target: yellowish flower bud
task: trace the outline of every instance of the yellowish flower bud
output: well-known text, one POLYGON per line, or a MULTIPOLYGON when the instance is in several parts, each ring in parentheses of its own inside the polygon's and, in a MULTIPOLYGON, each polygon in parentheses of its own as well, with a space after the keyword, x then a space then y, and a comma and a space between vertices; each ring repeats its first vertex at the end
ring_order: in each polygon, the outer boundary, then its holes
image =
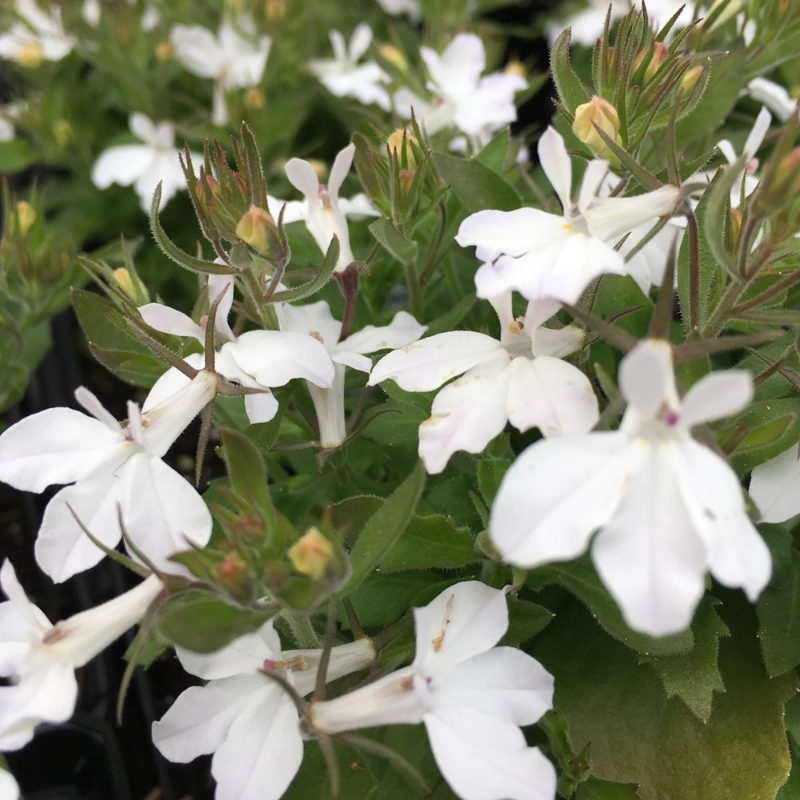
POLYGON ((403 55, 399 49, 393 45, 387 43, 382 45, 380 48, 380 54, 384 59, 395 66, 399 70, 404 72, 408 70, 408 65, 403 55))
POLYGON ((397 129, 391 133, 387 139, 387 146, 389 150, 397 154, 398 158, 402 159, 403 151, 403 141, 405 137, 405 152, 407 161, 405 166, 410 169, 415 169, 417 165, 415 154, 412 145, 418 148, 419 143, 416 137, 402 129, 397 129))
POLYGON ((243 215, 238 224, 236 230, 237 236, 245 242, 254 250, 262 255, 268 256, 273 252, 275 221, 269 212, 252 204, 249 210, 243 215))
POLYGON ((31 42, 23 45, 18 52, 16 61, 25 67, 32 68, 36 68, 40 66, 43 60, 43 50, 39 44, 31 42))
POLYGON ((170 60, 174 57, 174 48, 169 40, 163 40, 158 42, 155 48, 155 53, 158 60, 163 62, 170 60))
POLYGON ((54 138, 60 147, 65 147, 74 140, 74 131, 69 121, 65 119, 59 119, 54 122, 53 130, 54 138))
POLYGON ((20 234, 25 237, 37 219, 37 215, 35 210, 27 201, 21 201, 16 204, 16 217, 18 229, 20 234))
POLYGON ((262 91, 258 87, 252 86, 254 87, 249 87, 244 96, 244 104, 248 109, 258 111, 263 110, 265 101, 262 91))
POLYGON ((644 74, 644 82, 647 83, 651 81, 659 69, 666 61, 669 55, 668 50, 664 44, 660 42, 656 42, 652 49, 648 48, 641 51, 634 61, 633 68, 634 74, 649 57, 649 61, 644 74))
POLYGON ((692 92, 703 72, 704 68, 702 65, 698 65, 685 72, 680 82, 678 93, 679 97, 684 97, 692 92))
POLYGON ((266 0, 265 9, 265 17, 268 22, 279 22, 286 16, 287 6, 285 0, 266 0))
POLYGON ((324 575, 334 555, 334 548, 332 543, 320 533, 316 527, 311 527, 288 551, 288 556, 293 567, 296 571, 317 580, 324 575))
POLYGON ((139 305, 146 304, 149 300, 149 295, 147 289, 138 277, 131 274, 127 268, 121 267, 114 270, 112 275, 117 284, 139 305))
POLYGON ((619 133, 620 124, 618 114, 614 106, 602 98, 594 96, 590 102, 581 105, 576 108, 573 129, 574 134, 599 157, 606 159, 615 164, 617 159, 598 133, 597 128, 601 130, 617 144, 621 144, 619 133))
POLYGON ((524 64, 519 59, 511 59, 505 67, 504 72, 505 74, 517 76, 527 80, 527 71, 524 64))

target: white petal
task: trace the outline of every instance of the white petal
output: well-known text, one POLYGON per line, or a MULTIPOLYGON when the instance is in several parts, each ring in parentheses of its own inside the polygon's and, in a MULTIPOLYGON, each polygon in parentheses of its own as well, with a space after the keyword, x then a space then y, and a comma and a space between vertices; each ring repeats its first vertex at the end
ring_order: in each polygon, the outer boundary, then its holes
POLYGON ((292 332, 259 330, 248 332, 240 336, 236 342, 227 343, 223 347, 243 371, 251 375, 256 382, 264 387, 284 386, 292 378, 303 378, 323 387, 331 387, 334 375, 334 365, 324 345, 311 336, 292 332))
POLYGON ((698 533, 706 547, 708 568, 714 577, 726 586, 743 588, 751 601, 755 600, 768 582, 771 575, 771 558, 768 548, 747 515, 739 480, 729 465, 709 449, 688 438, 682 445, 682 460, 678 475, 687 510, 698 533))
POLYGON ((426 606, 414 609, 416 636, 416 654, 414 666, 419 672, 433 677, 441 674, 443 682, 449 670, 468 659, 493 648, 508 629, 508 613, 505 591, 492 588, 478 581, 464 581, 447 588, 426 606))
POLYGON ((532 347, 533 354, 537 357, 551 356, 559 359, 576 352, 582 348, 585 338, 585 332, 573 324, 560 329, 540 328, 534 330, 532 336, 533 340, 532 347))
POLYGON ((355 153, 355 144, 350 144, 337 154, 330 172, 327 189, 332 202, 335 203, 338 198, 338 193, 351 168, 355 153))
POLYGON ((767 462, 753 469, 749 491, 760 511, 764 522, 773 523, 783 522, 800 513, 800 464, 797 445, 791 448, 767 462))
POLYGON ((425 723, 436 763, 450 787, 461 800, 551 800, 555 795, 556 777, 554 768, 538 749, 527 747, 524 737, 517 726, 499 721, 491 716, 458 707, 447 707, 425 715, 425 723))
POLYGON ((122 432, 112 430, 102 422, 77 411, 65 408, 54 408, 26 417, 6 430, 0 437, 0 480, 18 489, 41 493, 48 485, 70 483, 86 476, 106 462, 114 461, 124 446, 122 432))
POLYGON ((504 476, 493 506, 490 521, 490 536, 506 562, 531 568, 549 562, 574 558, 585 550, 593 532, 611 517, 624 495, 629 480, 644 454, 644 446, 621 433, 613 432, 544 440, 536 443, 522 453, 504 476))
POLYGON ((367 51, 372 41, 372 32, 369 26, 364 23, 360 23, 356 28, 351 36, 349 46, 349 58, 354 63, 358 61, 367 51))
POLYGON ((536 359, 516 358, 510 364, 511 378, 508 390, 508 420, 521 432, 537 426, 544 436, 573 435, 587 433, 599 419, 597 399, 588 378, 575 366, 556 358, 542 356, 536 359))
MULTIPOLYGON (((648 339, 641 342, 628 353, 622 361, 619 370, 619 383, 621 391, 628 403, 642 418, 653 419, 664 402, 669 402, 670 396, 675 394, 672 356, 669 343, 663 340, 648 339)), ((675 405, 674 401, 669 405, 675 405)))
MULTIPOLYGON (((10 603, 3 603, 2 607, 10 610, 25 623, 30 635, 41 637, 50 630, 53 626, 41 610, 28 599, 27 595, 18 580, 13 565, 10 560, 6 559, 0 568, 0 586, 10 603)), ((3 625, 4 638, 8 629, 3 625)), ((8 619, 10 615, 4 612, 4 618, 8 619)))
POLYGON ((279 800, 299 769, 303 754, 303 743, 300 733, 297 712, 289 696, 273 685, 253 695, 249 706, 232 724, 225 742, 216 752, 212 761, 212 773, 217 782, 215 800, 279 800))
POLYGON ((753 99, 770 109, 778 118, 781 122, 785 122, 797 108, 797 101, 791 98, 785 88, 776 83, 763 78, 755 78, 748 83, 747 88, 748 92, 753 99))
POLYGON ((92 169, 91 178, 94 185, 101 189, 106 189, 113 183, 125 186, 131 185, 144 173, 151 167, 154 157, 154 151, 146 145, 132 144, 109 148, 99 156, 92 169))
MULTIPOLYGON (((251 704, 251 700, 256 692, 265 688, 264 683, 268 679, 260 674, 238 676, 211 682, 204 687, 193 687, 184 691, 160 720, 153 723, 152 730, 153 742, 164 757, 173 762, 186 763, 200 755, 212 753, 222 745, 234 720, 251 704)), ((275 691, 282 691, 276 684, 275 691)))
POLYGON ((647 193, 629 197, 613 197, 596 200, 583 214, 591 233, 611 245, 620 237, 643 223, 673 212, 680 194, 678 187, 669 184, 647 193))
POLYGON ((415 318, 405 311, 401 311, 396 314, 391 323, 387 326, 377 327, 370 324, 340 343, 339 347, 356 353, 365 354, 372 353, 380 350, 400 348, 418 340, 426 331, 428 327, 418 323, 415 318))
POLYGON ((429 48, 421 48, 421 56, 435 85, 436 90, 445 97, 460 98, 467 95, 476 88, 479 78, 485 67, 485 53, 483 43, 479 37, 473 34, 457 34, 440 57, 437 53, 429 48))
POLYGON ((334 318, 326 300, 313 303, 301 306, 295 306, 284 304, 281 310, 281 330, 309 335, 315 333, 315 338, 319 338, 329 352, 335 348, 340 337, 342 324, 334 318))
POLYGON ((3 800, 19 800, 20 796, 20 792, 19 787, 13 775, 6 769, 0 769, 0 797, 3 800))
POLYGON ((207 544, 211 534, 212 522, 210 513, 202 498, 189 482, 158 458, 139 454, 130 459, 124 468, 130 475, 122 503, 122 516, 128 534, 136 547, 165 573, 182 574, 184 569, 168 559, 173 553, 190 549, 189 540, 201 547, 207 544))
POLYGON ((536 659, 518 649, 509 647, 494 647, 462 662, 440 679, 432 681, 431 690, 435 696, 435 704, 459 705, 520 726, 536 723, 546 711, 552 708, 553 690, 553 678, 536 659))
POLYGON ((754 158, 764 139, 771 123, 771 116, 766 108, 762 108, 757 117, 753 127, 746 141, 742 152, 745 156, 745 162, 749 161, 754 158))
POLYGON ((509 355, 502 349, 489 359, 467 371, 463 376, 442 389, 434 400, 430 417, 421 424, 419 431, 419 453, 429 473, 434 474, 441 472, 452 454, 458 450, 474 453, 481 453, 491 440, 503 430, 508 419, 508 396, 511 373, 508 369, 509 355))
POLYGON ((516 256, 526 253, 537 245, 536 235, 537 227, 541 221, 542 212, 535 209, 523 208, 512 211, 485 210, 477 212, 466 217, 459 227, 455 240, 461 247, 476 246, 476 256, 482 261, 493 261, 501 254, 516 256))
POLYGON ((703 594, 706 553, 685 506, 675 471, 681 468, 674 442, 647 447, 648 452, 631 479, 620 506, 598 535, 592 548, 592 558, 603 581, 618 603, 629 626, 652 636, 663 636, 688 628, 695 607, 703 594))
POLYGON ((406 391, 428 391, 437 388, 450 379, 485 361, 503 349, 500 342, 484 334, 458 331, 439 334, 408 345, 385 356, 373 367, 369 382, 370 387, 390 378, 406 391))
POLYGON ((251 424, 255 424, 268 422, 274 418, 277 413, 279 408, 279 404, 273 393, 267 390, 261 393, 245 395, 244 401, 246 413, 251 424))
POLYGON ((698 424, 723 418, 736 413, 748 405, 753 395, 753 384, 749 373, 742 370, 730 370, 707 375, 692 386, 682 400, 680 416, 682 424, 688 427, 698 424))
POLYGON ((212 32, 200 26, 189 26, 178 24, 173 27, 170 34, 170 40, 175 50, 175 57, 180 62, 191 72, 199 77, 210 78, 217 77, 223 65, 223 58, 218 43, 212 32))
POLYGON ((267 621, 259 631, 239 637, 224 647, 212 653, 196 653, 181 647, 176 647, 176 653, 183 667, 191 674, 207 680, 217 680, 251 672, 261 669, 265 660, 277 660, 281 658, 280 641, 273 627, 272 621, 267 621))
POLYGON ((118 503, 122 501, 127 485, 129 474, 124 464, 116 468, 102 468, 74 485, 63 489, 55 495, 46 508, 35 546, 36 560, 42 570, 58 583, 97 564, 104 557, 104 553, 92 543, 75 520, 70 507, 95 537, 108 547, 113 548, 119 542, 121 534, 118 522, 118 503))
POLYGON ((205 337, 203 330, 186 314, 159 303, 150 303, 138 308, 143 319, 148 325, 156 330, 173 335, 193 337, 202 343, 205 337))
POLYGON ((286 163, 285 170, 288 179, 291 184, 308 198, 310 202, 318 204, 318 199, 319 179, 311 166, 307 161, 296 158, 292 158, 286 163))
POLYGON ((571 160, 568 154, 562 136, 553 128, 549 126, 539 139, 538 150, 541 166, 559 198, 565 213, 570 209, 572 204, 571 195, 571 160))

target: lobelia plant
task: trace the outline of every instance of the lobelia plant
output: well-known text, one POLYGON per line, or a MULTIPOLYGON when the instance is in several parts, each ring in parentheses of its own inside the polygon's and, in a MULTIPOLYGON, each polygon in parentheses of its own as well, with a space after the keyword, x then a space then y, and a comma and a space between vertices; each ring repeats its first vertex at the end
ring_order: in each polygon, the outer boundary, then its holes
MULTIPOLYGON (((178 2, 56 5, 19 2, 0 49, 27 77, 0 144, 0 163, 55 164, 59 179, 26 201, 6 192, 0 320, 16 344, 0 347, 2 365, 34 364, 27 338, 46 315, 49 258, 65 227, 75 236, 64 256, 130 229, 147 237, 80 256, 100 292, 73 290, 73 302, 91 354, 126 384, 126 423, 85 387, 74 396, 87 413, 56 407, 14 421, 0 435, 0 481, 34 493, 65 484, 48 502, 32 555, 57 583, 115 560, 144 579, 136 588, 54 624, 24 593, 8 560, 0 570, 1 745, 25 794, 30 779, 14 758, 42 722, 60 726, 81 705, 79 670, 133 625, 119 707, 134 670, 158 660, 190 675, 151 721, 153 743, 170 762, 193 761, 218 800, 417 797, 438 800, 792 800, 798 789, 800 625, 796 598, 800 419, 800 220, 796 48, 800 19, 795 3, 595 4, 550 38, 556 113, 540 134, 517 138, 518 94, 537 84, 498 61, 511 29, 483 15, 489 6, 402 2, 338 6, 271 2, 200 7, 191 21, 178 2), (114 182, 132 187, 116 218, 98 190, 114 182), (186 460, 186 440, 197 440, 194 487, 172 467, 186 460), (231 141, 205 137, 240 114, 249 116, 231 141), (126 118, 144 144, 116 146, 126 118), (165 118, 192 141, 173 155, 173 126, 165 118), (520 157, 522 145, 534 145, 535 165, 520 157), (145 205, 150 229, 132 214, 145 205)), ((20 794, 11 774, 0 770, 0 794, 20 794)))

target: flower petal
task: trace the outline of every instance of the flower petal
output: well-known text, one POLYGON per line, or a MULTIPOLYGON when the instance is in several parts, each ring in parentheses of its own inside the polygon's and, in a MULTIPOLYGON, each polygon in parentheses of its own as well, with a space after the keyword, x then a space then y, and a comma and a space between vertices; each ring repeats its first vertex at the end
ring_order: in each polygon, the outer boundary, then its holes
POLYGON ((125 446, 121 430, 113 431, 104 423, 72 409, 64 408, 52 408, 24 418, 6 430, 0 437, 0 480, 16 488, 39 493, 49 485, 69 483, 83 478, 106 462, 115 461, 125 446))
POLYGON ((350 144, 339 152, 335 159, 329 175, 327 189, 333 205, 338 198, 338 193, 351 168, 355 153, 355 144, 350 144))
POLYGON ((558 196, 565 213, 569 212, 572 206, 571 193, 571 181, 572 177, 571 160, 565 146, 563 137, 553 128, 549 125, 538 142, 538 152, 541 165, 550 183, 558 196))
POLYGON ((574 435, 586 433, 594 426, 599 417, 597 398, 587 377, 575 366, 556 358, 542 356, 535 359, 515 358, 510 365, 510 379, 507 404, 509 422, 522 432, 537 426, 544 436, 574 435))
POLYGON ((749 491, 760 511, 764 522, 771 523, 783 522, 800 513, 800 463, 797 446, 793 446, 778 456, 755 468, 752 473, 749 491))
POLYGON ((186 336, 194 338, 203 343, 205 338, 203 330, 189 317, 185 314, 160 303, 150 303, 139 307, 139 311, 143 319, 150 327, 162 332, 178 336, 186 336))
POLYGON ((750 374, 743 370, 728 370, 705 376, 691 387, 682 400, 680 418, 682 424, 688 427, 698 424, 724 418, 744 409, 753 397, 753 384, 750 374))
POLYGON ((428 391, 437 388, 450 379, 487 360, 503 349, 500 342, 487 335, 468 331, 458 331, 439 334, 408 345, 385 356, 376 363, 372 370, 368 385, 372 386, 390 378, 407 391, 428 391))
POLYGON ((494 647, 508 628, 508 612, 505 591, 492 588, 478 581, 463 581, 444 590, 425 607, 414 609, 416 636, 416 652, 414 666, 419 672, 432 677, 439 675, 444 676, 457 665, 494 647))
POLYGON ((399 311, 389 325, 378 327, 371 325, 366 326, 340 343, 337 347, 346 350, 361 354, 366 354, 385 349, 394 349, 403 347, 418 340, 426 331, 428 327, 418 323, 414 317, 405 311, 399 311))
POLYGON ((623 395, 635 412, 644 419, 654 419, 659 409, 665 401, 677 409, 677 397, 674 385, 673 363, 670 344, 664 340, 648 339, 641 342, 628 353, 622 361, 619 370, 619 385, 623 395))
POLYGON ((644 446, 617 431, 538 441, 520 455, 505 475, 495 499, 490 518, 490 536, 506 562, 529 568, 550 562, 574 558, 585 550, 593 532, 610 518, 624 496, 630 475, 634 473, 644 453, 644 446))
POLYGON ((612 244, 621 236, 648 221, 673 212, 680 195, 678 187, 671 185, 665 185, 655 190, 639 195, 627 197, 613 197, 598 199, 582 212, 591 233, 606 242, 612 244))
POLYGON ((131 186, 151 165, 154 158, 154 151, 146 145, 133 144, 109 148, 101 153, 94 165, 91 174, 91 180, 98 189, 106 189, 113 183, 125 186, 131 186))
POLYGON ((435 91, 447 98, 459 99, 467 95, 476 88, 481 74, 485 67, 485 52, 482 40, 474 34, 460 33, 454 37, 441 56, 432 49, 425 47, 420 48, 420 54, 435 85, 435 91))
POLYGON ((224 60, 215 36, 212 32, 205 28, 195 25, 189 26, 177 23, 170 32, 170 40, 175 50, 175 58, 188 70, 193 74, 205 78, 216 78, 224 64, 224 60))
POLYGON ((483 261, 492 261, 502 254, 519 256, 527 252, 537 245, 535 233, 543 212, 535 209, 522 208, 512 211, 483 210, 472 214, 465 218, 459 227, 455 240, 461 247, 476 246, 476 257, 483 261))

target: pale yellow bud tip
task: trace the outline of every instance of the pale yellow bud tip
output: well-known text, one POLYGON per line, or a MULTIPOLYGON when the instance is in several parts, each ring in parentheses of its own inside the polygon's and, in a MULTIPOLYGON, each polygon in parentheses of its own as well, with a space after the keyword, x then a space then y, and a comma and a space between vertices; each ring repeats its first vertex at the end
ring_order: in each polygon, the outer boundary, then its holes
POLYGON ((27 235, 37 218, 36 210, 26 201, 21 201, 16 204, 16 216, 18 228, 20 233, 23 237, 27 235))
POLYGON ((311 527, 288 551, 288 557, 295 570, 316 580, 323 576, 334 554, 334 548, 332 543, 322 535, 316 527, 311 527))
POLYGON ((117 284, 133 299, 139 304, 147 303, 149 299, 147 289, 138 277, 133 277, 127 268, 121 267, 114 270, 112 275, 117 284))
POLYGON ((612 152, 603 140, 598 132, 597 127, 616 143, 621 144, 619 133, 620 124, 618 114, 614 106, 602 98, 594 96, 590 102, 578 106, 575 111, 575 118, 573 124, 573 131, 577 137, 593 151, 597 156, 611 160, 616 160, 612 152))
POLYGON ((43 60, 43 51, 40 45, 32 41, 21 46, 17 53, 16 60, 23 66, 33 68, 40 66, 43 60))
POLYGON ((408 65, 405 58, 399 49, 393 45, 389 44, 383 44, 380 48, 380 54, 384 59, 395 66, 399 71, 407 71, 408 65))
POLYGON ((243 215, 238 224, 236 230, 237 236, 245 242, 257 252, 263 255, 270 255, 272 244, 272 233, 276 226, 273 218, 267 211, 252 204, 249 210, 243 215))

